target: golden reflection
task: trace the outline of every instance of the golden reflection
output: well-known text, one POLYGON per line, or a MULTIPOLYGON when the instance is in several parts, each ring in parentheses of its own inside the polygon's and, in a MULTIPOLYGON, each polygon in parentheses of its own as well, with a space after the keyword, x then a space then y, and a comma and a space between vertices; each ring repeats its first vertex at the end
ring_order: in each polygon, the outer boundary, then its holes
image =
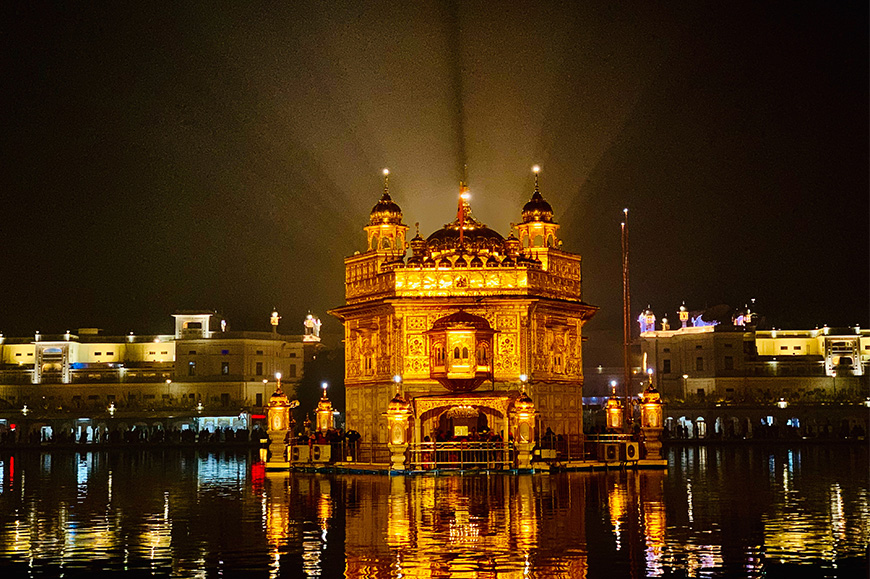
POLYGON ((390 479, 391 488, 389 499, 389 514, 387 526, 387 544, 396 549, 410 546, 410 522, 408 508, 408 495, 406 486, 407 482, 406 478, 402 476, 395 476, 390 479))
POLYGON ((622 542, 623 524, 626 520, 627 516, 628 502, 628 492, 625 484, 620 482, 616 477, 608 479, 608 504, 611 524, 613 525, 613 529, 617 551, 622 550, 622 542))
POLYGON ((666 511, 664 501, 664 473, 660 471, 649 471, 641 474, 641 501, 643 514, 644 530, 646 542, 646 571, 648 577, 661 576, 665 573, 662 562, 665 548, 666 522, 666 511))

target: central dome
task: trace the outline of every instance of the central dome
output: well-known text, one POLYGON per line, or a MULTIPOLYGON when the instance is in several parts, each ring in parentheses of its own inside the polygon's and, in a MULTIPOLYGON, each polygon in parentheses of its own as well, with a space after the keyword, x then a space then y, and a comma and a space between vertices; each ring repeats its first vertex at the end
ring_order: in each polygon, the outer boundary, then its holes
POLYGON ((460 229, 462 229, 462 235, 465 248, 470 249, 498 251, 504 247, 504 237, 475 219, 470 213, 470 209, 465 213, 464 224, 460 224, 459 218, 430 234, 426 241, 432 251, 445 251, 460 248, 460 229))

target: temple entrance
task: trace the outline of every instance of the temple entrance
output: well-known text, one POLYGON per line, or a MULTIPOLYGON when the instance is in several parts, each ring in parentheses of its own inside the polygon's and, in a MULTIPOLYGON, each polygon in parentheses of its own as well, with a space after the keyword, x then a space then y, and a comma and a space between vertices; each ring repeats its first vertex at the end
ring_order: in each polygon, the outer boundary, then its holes
POLYGON ((449 409, 439 417, 436 433, 436 441, 463 440, 475 440, 488 433, 490 429, 486 415, 478 409, 472 406, 457 406, 449 409))
POLYGON ((428 408, 418 401, 418 408, 424 411, 420 414, 418 442, 410 445, 411 462, 415 469, 497 469, 508 468, 511 463, 511 446, 505 432, 508 426, 506 418, 507 399, 482 400, 482 395, 472 399, 467 395, 460 403, 442 399, 433 400, 428 408))

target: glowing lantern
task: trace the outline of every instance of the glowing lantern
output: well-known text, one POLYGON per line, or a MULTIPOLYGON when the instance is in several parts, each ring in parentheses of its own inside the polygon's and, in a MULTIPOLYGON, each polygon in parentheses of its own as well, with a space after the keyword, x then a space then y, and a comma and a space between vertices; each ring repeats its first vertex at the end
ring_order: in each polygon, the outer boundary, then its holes
POLYGON ((268 410, 268 418, 269 430, 274 431, 285 431, 289 429, 290 415, 291 404, 287 396, 281 389, 279 383, 278 388, 270 398, 268 410))
POLYGON ((318 403, 316 414, 316 427, 319 432, 326 432, 334 427, 334 417, 333 408, 330 401, 327 396, 327 383, 322 383, 322 396, 318 403))
POLYGON ((606 418, 606 424, 608 429, 620 431, 623 425, 623 408, 622 401, 613 394, 607 401, 605 406, 606 418))
POLYGON ((660 395, 656 389, 651 385, 642 393, 641 406, 641 428, 644 438, 644 447, 646 451, 646 458, 653 460, 661 460, 661 435, 663 428, 663 404, 662 406, 660 395))
POLYGON ((534 429, 535 407, 531 398, 523 391, 520 396, 515 402, 513 411, 516 425, 516 441, 520 443, 527 443, 534 440, 534 429))
POLYGON ((641 403, 642 427, 647 428, 661 428, 663 424, 663 407, 661 401, 660 395, 657 390, 650 385, 643 394, 641 403))
POLYGON ((403 445, 408 442, 407 438, 408 421, 411 414, 410 403, 403 398, 401 393, 397 392, 393 399, 389 402, 387 413, 390 440, 390 444, 395 445, 403 445))

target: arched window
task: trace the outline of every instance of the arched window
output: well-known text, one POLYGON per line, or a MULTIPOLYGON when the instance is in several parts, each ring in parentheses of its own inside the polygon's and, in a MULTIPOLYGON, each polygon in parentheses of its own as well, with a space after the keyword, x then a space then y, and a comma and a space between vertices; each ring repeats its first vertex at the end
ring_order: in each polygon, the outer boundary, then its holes
POLYGON ((462 358, 464 359, 468 359, 469 356, 469 352, 467 347, 463 347, 462 352, 462 358))
POLYGON ((454 359, 460 359, 460 349, 457 345, 454 350, 454 359))

